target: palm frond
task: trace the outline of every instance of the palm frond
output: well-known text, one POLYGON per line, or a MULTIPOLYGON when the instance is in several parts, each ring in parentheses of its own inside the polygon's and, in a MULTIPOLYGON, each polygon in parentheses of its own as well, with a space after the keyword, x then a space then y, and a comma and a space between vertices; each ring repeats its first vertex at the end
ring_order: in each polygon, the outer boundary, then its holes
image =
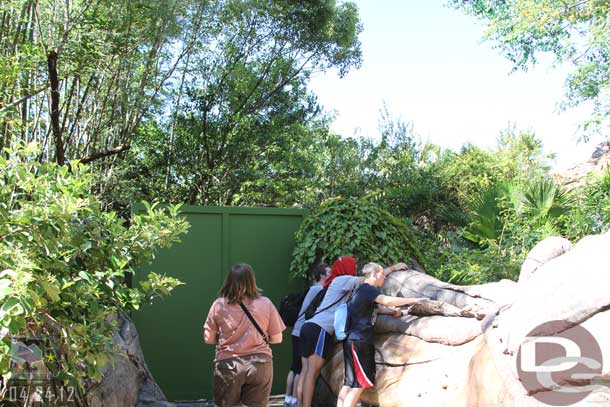
POLYGON ((542 223, 547 221, 556 219, 565 214, 569 211, 572 201, 570 194, 563 189, 553 179, 541 179, 533 182, 527 187, 524 196, 524 213, 533 220, 542 223))

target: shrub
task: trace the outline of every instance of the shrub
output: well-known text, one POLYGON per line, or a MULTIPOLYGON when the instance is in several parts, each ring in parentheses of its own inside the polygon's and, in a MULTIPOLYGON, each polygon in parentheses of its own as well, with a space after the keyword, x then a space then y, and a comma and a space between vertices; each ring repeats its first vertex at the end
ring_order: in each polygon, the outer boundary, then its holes
POLYGON ((574 209, 563 217, 564 229, 565 236, 571 240, 575 241, 587 235, 603 233, 610 229, 610 169, 604 174, 595 179, 589 184, 574 192, 576 194, 574 209))
POLYGON ((413 258, 420 262, 421 255, 416 244, 417 240, 411 226, 394 217, 367 198, 344 198, 340 197, 324 201, 320 207, 309 215, 303 222, 296 235, 296 245, 291 266, 291 274, 296 277, 307 277, 308 270, 317 261, 323 260, 330 262, 340 256, 352 255, 361 262, 395 263, 413 258))
POLYGON ((133 216, 129 226, 113 212, 102 212, 99 200, 88 192, 93 177, 85 166, 72 161, 71 168, 50 163, 40 164, 35 158, 38 153, 37 145, 29 145, 7 150, 4 157, 0 156, 0 329, 0 372, 6 379, 10 378, 11 336, 31 336, 45 338, 49 346, 43 349, 46 367, 55 378, 82 391, 86 379, 98 380, 105 365, 114 362, 115 351, 111 339, 114 323, 109 322, 112 315, 137 309, 140 303, 167 294, 182 282, 151 272, 138 288, 130 288, 124 283, 126 276, 152 259, 156 248, 170 246, 188 227, 186 221, 178 216, 178 205, 164 210, 149 204, 144 214, 133 216))

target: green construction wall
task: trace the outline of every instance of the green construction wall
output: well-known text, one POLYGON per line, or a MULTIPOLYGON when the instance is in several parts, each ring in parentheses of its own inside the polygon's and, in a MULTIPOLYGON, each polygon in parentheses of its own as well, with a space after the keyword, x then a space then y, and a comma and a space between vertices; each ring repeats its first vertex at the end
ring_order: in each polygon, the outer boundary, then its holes
MULTIPOLYGON (((145 304, 132 315, 139 332, 141 344, 149 369, 170 401, 212 399, 212 380, 214 347, 203 343, 203 325, 211 304, 215 299, 226 274, 234 263, 244 262, 252 265, 256 275, 258 285, 277 307, 283 295, 304 288, 303 281, 289 279, 289 271, 294 245, 294 235, 302 221, 306 211, 297 209, 255 208, 230 208, 187 206, 182 208, 182 213, 191 224, 189 232, 181 238, 182 242, 159 252, 152 265, 141 270, 134 280, 134 285, 148 270, 176 277, 187 284, 176 288, 169 298, 158 300, 152 304, 145 304)), ((283 344, 272 345, 274 357, 274 375, 273 394, 283 394, 285 390, 285 380, 291 360, 290 327, 284 333, 283 344)))

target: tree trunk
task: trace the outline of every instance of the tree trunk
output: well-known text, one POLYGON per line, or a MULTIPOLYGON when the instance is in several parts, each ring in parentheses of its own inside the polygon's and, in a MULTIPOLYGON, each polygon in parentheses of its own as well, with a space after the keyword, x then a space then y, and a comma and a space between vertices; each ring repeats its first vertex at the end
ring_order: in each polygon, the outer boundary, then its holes
POLYGON ((65 161, 65 155, 61 132, 60 117, 60 102, 59 83, 57 71, 57 63, 58 55, 56 51, 53 50, 48 53, 47 63, 48 61, 48 71, 51 88, 51 120, 52 130, 55 142, 56 150, 56 160, 59 165, 63 165, 65 161))

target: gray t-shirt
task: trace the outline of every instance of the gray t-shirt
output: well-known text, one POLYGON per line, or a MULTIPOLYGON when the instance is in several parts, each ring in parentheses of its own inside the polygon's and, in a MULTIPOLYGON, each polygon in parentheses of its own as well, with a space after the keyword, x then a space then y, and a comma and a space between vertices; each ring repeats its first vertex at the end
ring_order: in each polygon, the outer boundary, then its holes
POLYGON ((334 334, 334 312, 339 306, 347 301, 350 292, 352 291, 358 280, 358 277, 350 276, 339 276, 334 279, 330 285, 322 302, 318 309, 323 309, 328 307, 332 304, 335 304, 324 311, 317 314, 306 322, 312 322, 320 326, 329 334, 334 334))
POLYGON ((306 295, 299 311, 299 317, 296 321, 292 331, 292 336, 300 336, 300 332, 301 328, 305 322, 305 311, 311 302, 314 298, 322 289, 322 285, 316 284, 311 286, 306 295))

